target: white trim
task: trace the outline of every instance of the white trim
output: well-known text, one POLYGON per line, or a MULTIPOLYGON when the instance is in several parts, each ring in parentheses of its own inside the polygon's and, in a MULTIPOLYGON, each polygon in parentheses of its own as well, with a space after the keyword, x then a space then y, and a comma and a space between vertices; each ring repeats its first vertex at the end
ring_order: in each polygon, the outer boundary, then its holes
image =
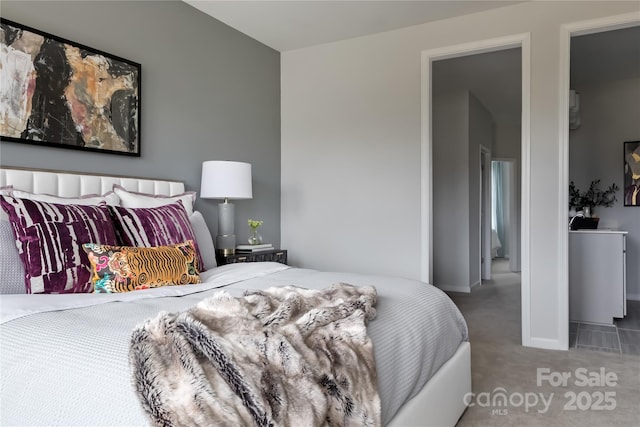
POLYGON ((421 126, 421 242, 421 258, 420 266, 421 280, 429 283, 433 283, 433 218, 432 196, 433 192, 432 157, 432 148, 431 139, 432 125, 431 72, 431 60, 424 50, 421 55, 421 101, 422 105, 421 126))
MULTIPOLYGON (((560 340, 541 338, 531 337, 529 346, 543 349, 554 350, 568 350, 562 346, 560 340)), ((567 331, 568 329, 568 323, 567 321, 567 331)))
MULTIPOLYGON (((558 207, 559 205, 559 224, 566 224, 568 216, 569 154, 569 115, 570 65, 570 33, 564 24, 560 28, 560 44, 558 105, 561 113, 559 119, 559 168, 560 186, 558 207)), ((559 311, 558 316, 558 340, 564 351, 569 349, 569 300, 568 295, 569 291, 568 254, 568 237, 569 227, 567 226, 564 232, 560 233, 558 240, 560 260, 557 294, 559 311)))
POLYGON ((530 178, 530 115, 531 93, 531 36, 529 32, 522 36, 522 103, 521 132, 522 146, 520 170, 521 176, 521 211, 520 215, 521 225, 520 259, 521 263, 521 292, 522 346, 533 346, 531 335, 531 306, 530 285, 531 281, 530 262, 530 178))
MULTIPOLYGON (((566 223, 568 216, 569 157, 569 120, 568 115, 570 80, 570 45, 571 37, 581 35, 596 33, 640 25, 640 12, 637 12, 590 20, 564 24, 560 26, 560 49, 558 97, 559 113, 559 172, 560 182, 558 219, 560 224, 566 223)), ((567 351, 569 343, 569 272, 568 249, 568 226, 565 232, 561 233, 558 240, 560 259, 558 275, 558 283, 557 296, 559 304, 558 323, 559 348, 567 351)))
POLYGON ((447 292, 470 293, 472 289, 476 287, 481 285, 481 280, 479 280, 469 286, 459 285, 446 285, 438 284, 437 287, 442 290, 447 292))
POLYGON ((532 345, 530 323, 530 237, 530 110, 531 62, 530 33, 524 33, 509 36, 434 49, 421 51, 421 79, 422 83, 421 98, 422 111, 421 120, 422 125, 421 146, 421 225, 422 229, 421 256, 421 279, 433 284, 433 256, 432 155, 432 126, 431 69, 432 61, 479 53, 497 51, 515 47, 521 47, 522 65, 522 118, 521 199, 521 242, 522 344, 527 346, 532 345))
POLYGON ((563 24, 560 28, 569 30, 570 36, 577 36, 597 33, 632 27, 640 25, 640 11, 589 20, 563 24))
MULTIPOLYGON (((471 291, 471 287, 458 285, 440 285, 440 284, 436 286, 436 287, 443 291, 447 292, 470 293, 471 291)), ((478 281, 474 286, 480 283, 478 281)))

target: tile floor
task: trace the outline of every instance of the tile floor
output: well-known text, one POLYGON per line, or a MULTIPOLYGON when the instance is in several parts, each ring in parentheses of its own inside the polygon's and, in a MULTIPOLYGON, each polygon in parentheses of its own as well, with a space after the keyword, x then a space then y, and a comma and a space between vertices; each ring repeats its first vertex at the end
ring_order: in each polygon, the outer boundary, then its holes
POLYGON ((595 325, 571 322, 569 331, 570 339, 570 347, 574 348, 623 354, 640 355, 640 301, 629 301, 627 303, 627 316, 623 319, 617 319, 614 326, 595 325))

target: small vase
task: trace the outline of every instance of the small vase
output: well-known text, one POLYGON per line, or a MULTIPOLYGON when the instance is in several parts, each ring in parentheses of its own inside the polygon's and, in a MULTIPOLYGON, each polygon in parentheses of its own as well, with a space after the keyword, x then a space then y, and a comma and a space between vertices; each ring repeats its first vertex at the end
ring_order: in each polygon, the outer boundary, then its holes
POLYGON ((583 213, 585 217, 590 218, 592 216, 591 207, 587 206, 586 205, 583 209, 583 213))
POLYGON ((257 228, 250 227, 250 231, 248 241, 249 244, 254 245, 261 244, 262 242, 262 236, 257 232, 257 228))

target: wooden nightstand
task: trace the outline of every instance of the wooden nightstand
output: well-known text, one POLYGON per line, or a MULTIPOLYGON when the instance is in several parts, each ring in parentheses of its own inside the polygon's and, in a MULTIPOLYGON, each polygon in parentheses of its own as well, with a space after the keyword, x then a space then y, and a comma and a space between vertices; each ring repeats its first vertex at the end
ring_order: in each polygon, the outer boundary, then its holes
POLYGON ((222 265, 234 263, 253 262, 264 262, 268 261, 273 262, 278 262, 283 264, 287 264, 287 250, 275 249, 273 250, 268 250, 251 253, 244 253, 240 254, 238 253, 224 257, 225 256, 217 256, 217 261, 218 265, 222 265))

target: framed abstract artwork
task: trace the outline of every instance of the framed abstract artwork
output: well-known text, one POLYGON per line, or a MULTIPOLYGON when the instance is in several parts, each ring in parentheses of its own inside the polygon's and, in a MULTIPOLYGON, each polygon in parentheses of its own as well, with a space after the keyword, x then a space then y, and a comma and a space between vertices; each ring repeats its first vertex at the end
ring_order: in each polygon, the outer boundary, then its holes
POLYGON ((640 206, 640 141, 629 141, 624 143, 624 206, 640 206))
POLYGON ((140 106, 141 68, 140 64, 81 45, 5 19, 0 19, 0 64, 1 68, 0 95, 0 140, 133 156, 140 156, 140 106))

